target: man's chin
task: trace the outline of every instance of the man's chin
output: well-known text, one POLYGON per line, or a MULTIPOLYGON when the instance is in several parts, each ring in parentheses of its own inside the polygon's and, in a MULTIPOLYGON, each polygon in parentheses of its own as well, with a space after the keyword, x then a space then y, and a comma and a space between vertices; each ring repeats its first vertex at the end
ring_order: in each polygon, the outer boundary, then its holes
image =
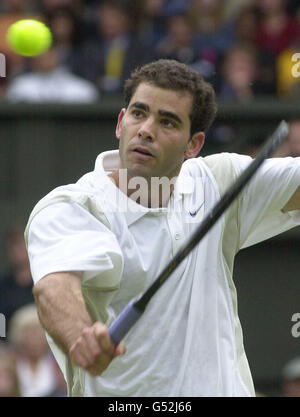
POLYGON ((140 167, 136 168, 127 168, 126 170, 128 179, 132 178, 136 178, 140 177, 146 179, 146 180, 151 179, 151 177, 155 176, 153 172, 145 167, 140 167))

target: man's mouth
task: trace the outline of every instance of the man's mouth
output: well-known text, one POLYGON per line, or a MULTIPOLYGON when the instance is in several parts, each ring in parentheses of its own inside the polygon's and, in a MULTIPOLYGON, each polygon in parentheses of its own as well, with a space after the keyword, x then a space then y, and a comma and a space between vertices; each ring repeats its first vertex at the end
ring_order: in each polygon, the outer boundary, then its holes
POLYGON ((138 146, 139 147, 134 148, 133 151, 139 154, 150 157, 153 157, 153 154, 146 148, 138 146))

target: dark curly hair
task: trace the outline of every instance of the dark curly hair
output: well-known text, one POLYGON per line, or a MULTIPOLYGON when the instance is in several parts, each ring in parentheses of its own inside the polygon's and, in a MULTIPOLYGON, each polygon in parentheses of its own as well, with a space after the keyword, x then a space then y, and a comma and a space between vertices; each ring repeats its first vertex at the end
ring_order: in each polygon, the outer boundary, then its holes
POLYGON ((214 120, 216 115, 217 109, 215 98, 215 93, 213 87, 208 83, 204 79, 200 74, 186 65, 175 60, 161 59, 135 69, 132 73, 130 78, 125 82, 124 91, 125 106, 128 107, 130 101, 140 83, 149 83, 161 88, 179 91, 188 91, 193 97, 193 103, 190 116, 191 124, 191 136, 196 132, 201 131, 206 132, 214 120))

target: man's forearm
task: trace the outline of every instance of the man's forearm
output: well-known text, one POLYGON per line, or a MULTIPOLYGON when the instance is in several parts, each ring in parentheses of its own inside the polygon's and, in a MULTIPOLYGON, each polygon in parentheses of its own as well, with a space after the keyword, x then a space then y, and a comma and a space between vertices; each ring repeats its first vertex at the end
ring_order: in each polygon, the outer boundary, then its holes
POLYGON ((62 273, 55 273, 48 275, 40 280, 34 287, 33 291, 41 323, 44 328, 50 335, 58 346, 67 354, 68 354, 71 347, 81 334, 83 329, 92 325, 92 321, 88 313, 81 291, 81 274, 73 272, 64 272, 62 273))

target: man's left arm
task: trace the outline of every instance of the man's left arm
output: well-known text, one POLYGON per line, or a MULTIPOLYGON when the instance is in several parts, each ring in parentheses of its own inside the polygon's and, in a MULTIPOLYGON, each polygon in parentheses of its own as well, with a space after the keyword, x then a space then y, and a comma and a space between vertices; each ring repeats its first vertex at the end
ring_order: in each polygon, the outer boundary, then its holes
MULTIPOLYGON (((299 213, 300 205, 300 158, 288 158, 271 158, 265 161, 258 173, 254 176, 245 189, 241 194, 239 201, 239 209, 238 224, 240 237, 239 246, 240 249, 253 245, 282 233, 300 224, 300 217, 299 213)), ((251 161, 248 156, 233 154, 230 155, 238 174, 243 172, 251 161)))

